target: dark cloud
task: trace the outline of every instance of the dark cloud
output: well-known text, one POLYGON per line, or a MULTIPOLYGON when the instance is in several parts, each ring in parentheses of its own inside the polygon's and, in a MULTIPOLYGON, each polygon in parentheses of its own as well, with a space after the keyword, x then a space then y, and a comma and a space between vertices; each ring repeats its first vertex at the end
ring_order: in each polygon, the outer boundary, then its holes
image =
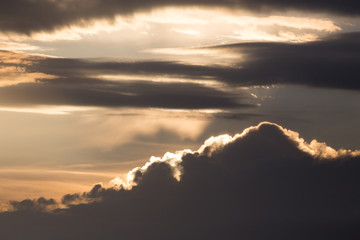
POLYGON ((95 62, 78 59, 59 59, 45 58, 28 68, 28 72, 39 72, 67 77, 71 76, 76 77, 93 74, 99 72, 106 74, 122 74, 137 75, 178 77, 188 79, 215 80, 232 85, 245 86, 260 86, 278 84, 297 84, 315 87, 360 90, 359 80, 360 76, 358 69, 360 62, 359 54, 360 50, 360 32, 349 33, 333 35, 322 40, 304 43, 291 43, 257 42, 215 46, 211 48, 214 49, 243 54, 242 61, 227 67, 212 65, 205 66, 201 65, 191 65, 177 62, 165 61, 112 62, 95 62))
POLYGON ((2 213, 0 217, 0 230, 2 238, 7 239, 127 239, 223 239, 231 238, 244 239, 357 239, 360 216, 360 193, 358 188, 360 163, 359 154, 354 152, 335 151, 313 144, 309 145, 301 141, 295 133, 269 123, 264 123, 256 127, 250 128, 242 135, 227 143, 220 138, 208 140, 200 152, 184 154, 176 167, 171 166, 171 160, 153 162, 146 169, 134 171, 134 181, 138 184, 130 190, 123 189, 117 190, 112 188, 106 189, 97 184, 89 193, 70 195, 63 197, 63 203, 70 204, 68 209, 59 209, 50 213, 17 211, 2 213), (97 199, 86 204, 70 205, 79 198, 97 199), (181 180, 177 181, 173 176, 179 166, 182 170, 181 180))
POLYGON ((51 210, 54 208, 58 207, 58 206, 55 200, 51 198, 52 199, 47 199, 43 197, 39 197, 41 198, 35 199, 36 200, 27 199, 20 201, 11 201, 10 204, 13 210, 16 211, 37 211, 39 212, 51 210))
POLYGON ((151 81, 156 80, 160 77, 177 77, 186 79, 196 77, 205 79, 204 73, 206 68, 199 66, 193 66, 172 62, 119 62, 99 61, 83 59, 68 59, 27 56, 5 51, 1 51, 2 62, 0 66, 5 69, 2 78, 4 82, 26 79, 30 79, 28 83, 14 84, 0 88, 0 103, 4 106, 58 105, 117 107, 146 107, 179 109, 230 108, 244 108, 256 106, 246 100, 246 96, 242 93, 233 94, 225 91, 191 82, 173 82, 151 81), (100 76, 105 74, 124 75, 128 80, 105 80, 100 76), (146 76, 151 80, 136 80, 139 76, 146 76), (21 61, 10 61, 11 58, 19 57, 21 61))
MULTIPOLYGON (((222 109, 252 107, 252 103, 239 90, 237 94, 192 82, 194 80, 202 81, 213 80, 224 84, 225 89, 231 90, 231 86, 265 86, 277 84, 285 84, 304 85, 313 87, 360 90, 360 75, 358 69, 360 62, 359 54, 360 50, 360 32, 332 36, 326 39, 305 43, 243 43, 211 47, 223 51, 239 52, 244 55, 244 61, 236 63, 231 67, 211 65, 191 65, 183 63, 170 61, 136 61, 132 62, 101 60, 54 58, 22 56, 22 62, 4 61, 4 67, 16 67, 21 70, 19 74, 23 76, 34 74, 53 75, 54 79, 49 79, 37 77, 37 83, 24 83, 0 88, 0 103, 7 105, 65 105, 119 107, 144 107, 186 109, 194 109, 215 108, 222 109), (150 79, 157 80, 163 77, 171 79, 179 78, 186 82, 170 82, 135 80, 144 76, 150 79), (104 80, 101 75, 121 75, 129 80, 114 81, 104 80)), ((14 53, 2 51, 2 55, 10 54, 13 58, 14 53)))
POLYGON ((252 118, 257 117, 263 117, 265 116, 261 114, 249 113, 245 113, 227 112, 218 112, 220 113, 216 113, 212 114, 213 117, 222 119, 235 120, 243 120, 252 118))
POLYGON ((254 105, 240 102, 242 97, 231 94, 196 84, 188 83, 160 83, 148 81, 126 81, 120 82, 95 79, 80 79, 76 78, 66 79, 62 78, 60 79, 43 80, 36 83, 26 83, 4 87, 0 88, 0 101, 2 105, 7 106, 57 105, 90 106, 115 107, 144 107, 182 109, 224 108, 239 108, 254 107, 254 105))
POLYGON ((34 61, 32 66, 27 66, 27 70, 29 73, 36 72, 41 72, 47 74, 51 74, 64 77, 80 77, 98 74, 121 74, 133 76, 150 76, 154 77, 158 76, 167 77, 165 76, 178 77, 192 79, 200 79, 211 80, 218 75, 226 73, 232 68, 224 67, 218 67, 198 65, 194 65, 173 61, 107 61, 107 59, 89 59, 51 58, 42 58, 34 61))
POLYGON ((0 31, 7 32, 15 32, 27 34, 38 31, 52 31, 59 28, 73 24, 86 22, 95 19, 113 19, 117 14, 127 15, 132 14, 138 11, 146 11, 157 7, 172 6, 198 6, 221 7, 232 9, 237 8, 250 10, 256 12, 265 13, 292 10, 301 10, 310 11, 316 13, 320 12, 324 13, 329 12, 343 15, 356 16, 360 14, 360 4, 356 1, 349 0, 340 2, 335 0, 326 1, 322 0, 307 1, 299 0, 288 1, 282 0, 225 0, 221 1, 209 0, 153 0, 149 1, 141 0, 134 1, 122 0, 117 1, 111 0, 84 0, 80 1, 74 0, 62 0, 58 1, 44 0, 14 0, 12 1, 1 1, 0 6, 0 31))
POLYGON ((101 184, 95 184, 91 190, 92 191, 82 193, 82 194, 77 193, 71 194, 67 194, 62 197, 61 202, 61 203, 65 205, 69 205, 84 202, 90 202, 97 199, 101 197, 102 194, 105 190, 102 186, 101 184))
POLYGON ((358 80, 360 76, 358 69, 360 62, 360 57, 358 53, 360 50, 360 32, 350 33, 335 35, 323 40, 299 44, 291 43, 244 43, 213 47, 229 51, 236 51, 245 54, 245 61, 239 64, 241 69, 221 73, 218 77, 224 81, 231 83, 245 86, 260 85, 283 84, 298 84, 316 87, 348 89, 355 90, 360 90, 360 85, 358 80))

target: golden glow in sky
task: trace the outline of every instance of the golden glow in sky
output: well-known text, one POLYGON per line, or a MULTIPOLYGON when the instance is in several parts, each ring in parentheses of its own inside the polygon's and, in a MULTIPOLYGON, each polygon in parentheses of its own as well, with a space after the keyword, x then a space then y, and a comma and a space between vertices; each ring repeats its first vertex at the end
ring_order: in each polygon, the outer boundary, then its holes
MULTIPOLYGON (((349 31, 359 23, 357 18, 295 11, 260 13, 246 10, 203 7, 162 7, 106 18, 83 19, 49 29, 21 33, 17 31, 0 31, 0 133, 0 168, 4 167, 1 173, 0 190, 8 193, 0 202, 21 196, 15 192, 25 191, 24 197, 43 195, 47 191, 54 196, 73 191, 81 191, 91 181, 104 177, 108 180, 114 178, 113 170, 125 174, 129 169, 143 165, 142 172, 150 165, 145 164, 150 155, 159 156, 165 152, 197 147, 206 139, 205 144, 198 151, 208 146, 222 146, 235 139, 224 133, 235 133, 249 126, 265 120, 306 129, 307 122, 331 122, 320 125, 325 129, 335 126, 336 120, 330 120, 337 110, 346 112, 347 125, 353 126, 358 119, 353 113, 358 108, 359 96, 343 90, 343 82, 329 85, 335 92, 321 90, 337 74, 322 75, 313 82, 308 75, 302 75, 309 66, 321 66, 321 60, 331 59, 335 62, 345 56, 356 58, 341 49, 329 50, 333 55, 318 51, 308 57, 319 44, 335 41, 337 34, 349 31), (81 183, 75 183, 83 172, 87 180, 81 183), (71 177, 64 183, 58 180, 65 175, 71 177), (31 184, 36 185, 39 189, 32 194, 31 184), (326 103, 336 99, 342 99, 331 104, 331 109, 326 103), (50 178, 51 172, 57 176, 55 180, 50 178), (43 176, 33 179, 36 174, 43 176), (209 138, 216 135, 221 137, 209 138)), ((298 142, 301 149, 316 157, 340 157, 350 153, 346 150, 335 151, 319 140, 307 143, 294 132, 285 130, 286 134, 298 142)), ((349 127, 346 131, 337 128, 333 133, 324 130, 317 133, 339 145, 350 133, 353 139, 355 134, 349 127)), ((182 152, 173 154, 169 153, 162 158, 154 157, 150 162, 164 162, 170 159, 180 159, 182 152)), ((127 182, 119 179, 113 182, 118 185, 127 182)), ((312 131, 307 130, 307 137, 314 138, 312 131)), ((338 69, 324 65, 326 70, 338 69)), ((309 70, 311 76, 318 71, 309 70)), ((349 90, 349 85, 345 85, 344 89, 349 90)))
MULTIPOLYGON (((142 51, 153 48, 164 47, 191 47, 243 41, 277 41, 300 42, 313 41, 329 33, 340 31, 341 27, 337 25, 330 19, 319 16, 315 17, 286 15, 258 16, 242 11, 227 11, 219 9, 181 8, 163 8, 143 13, 137 13, 127 16, 118 16, 111 20, 94 20, 87 22, 83 21, 75 25, 67 26, 51 32, 35 32, 29 36, 9 33, 0 34, 0 44, 4 49, 13 50, 33 51, 37 50, 47 54, 55 53, 56 56, 69 55, 65 52, 55 50, 65 42, 81 42, 86 45, 93 41, 112 45, 116 42, 123 47, 129 47, 134 50, 125 57, 138 57, 137 51, 142 51), (139 42, 135 47, 131 41, 139 42)), ((99 56, 96 52, 91 53, 91 47, 86 54, 90 56, 99 56)), ((84 55, 81 51, 74 48, 72 54, 84 55)))

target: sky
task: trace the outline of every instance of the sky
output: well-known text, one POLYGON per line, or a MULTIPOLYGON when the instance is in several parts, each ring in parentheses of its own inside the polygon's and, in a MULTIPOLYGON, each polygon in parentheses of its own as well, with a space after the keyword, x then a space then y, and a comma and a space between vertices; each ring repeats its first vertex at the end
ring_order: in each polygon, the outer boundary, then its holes
POLYGON ((236 236, 240 239, 319 239, 357 238, 356 226, 360 219, 359 199, 360 141, 360 5, 357 1, 251 0, 147 0, 8 0, 0 3, 0 239, 163 239, 216 239, 236 236))

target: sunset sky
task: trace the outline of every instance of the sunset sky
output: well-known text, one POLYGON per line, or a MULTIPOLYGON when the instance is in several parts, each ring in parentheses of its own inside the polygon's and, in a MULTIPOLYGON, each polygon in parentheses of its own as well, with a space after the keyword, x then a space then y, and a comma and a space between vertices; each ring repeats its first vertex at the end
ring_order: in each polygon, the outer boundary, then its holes
MULTIPOLYGON (((0 2, 0 207, 0 230, 6 239, 73 239, 116 239, 143 239, 143 235, 130 233, 135 228, 145 228, 150 239, 218 239, 224 232, 233 233, 248 239, 294 239, 287 230, 280 236, 275 235, 267 221, 281 227, 288 210, 300 225, 313 230, 318 228, 293 206, 267 205, 268 201, 296 203, 296 197, 314 194, 312 201, 304 196, 304 212, 312 212, 311 219, 322 222, 320 229, 331 229, 333 225, 345 227, 351 233, 353 225, 360 220, 360 208, 354 203, 359 199, 360 169, 360 5, 359 1, 291 0, 147 0, 6 0, 0 2), (193 203, 183 196, 194 195, 205 201, 213 196, 228 209, 217 209, 213 215, 190 213, 197 220, 217 218, 205 227, 219 226, 221 216, 228 220, 212 234, 202 225, 196 230, 182 221, 187 215, 177 204, 193 209, 193 203), (159 217, 156 223, 163 224, 170 213, 179 218, 161 234, 150 224, 153 214, 159 217), (256 196, 251 208, 231 209, 238 197, 244 206, 253 200, 243 198, 245 193, 256 196), (62 214, 75 218, 68 232, 62 232, 54 225, 63 226, 66 221, 62 214), (90 216, 99 216, 96 222, 75 223, 90 216), (264 229, 264 235, 252 235, 251 228, 264 229), (269 177, 269 184, 254 180, 254 176, 264 179, 269 177), (184 230, 176 238, 168 233, 178 231, 178 227, 184 230), (330 201, 326 207, 317 207, 324 198, 330 201), (293 194, 289 200, 284 193, 285 188, 293 194), (339 206, 347 206, 332 212, 327 210, 339 206), (11 232, 16 224, 22 231, 11 232), (220 192, 210 193, 211 186, 220 192), (215 182, 209 175, 223 180, 215 182), (123 219, 116 219, 115 214, 123 215, 123 219), (266 191, 261 198, 257 191, 266 191), (263 189, 273 189, 273 195, 263 189), (141 205, 147 198, 149 205, 141 205), (219 166, 210 165, 219 160, 219 166), (234 187, 234 181, 243 182, 234 187), (302 195, 293 189, 301 189, 302 195), (116 231, 120 224, 124 229, 116 231)), ((213 207, 213 200, 202 206, 204 212, 213 207)), ((342 236, 335 227, 329 236, 342 236)), ((314 239, 312 236, 298 235, 299 239, 314 239)), ((287 229, 294 229, 290 222, 287 229)))

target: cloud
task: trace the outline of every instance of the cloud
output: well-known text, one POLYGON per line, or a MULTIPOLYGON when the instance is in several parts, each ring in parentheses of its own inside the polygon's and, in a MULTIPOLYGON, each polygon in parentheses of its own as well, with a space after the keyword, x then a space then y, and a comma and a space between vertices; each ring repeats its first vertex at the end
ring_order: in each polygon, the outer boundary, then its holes
POLYGON ((130 2, 123 0, 118 1, 106 0, 92 0, 74 1, 76 0, 59 1, 43 0, 45 1, 19 0, 12 1, 2 1, 0 4, 0 31, 7 32, 14 32, 26 34, 30 34, 34 32, 49 31, 53 31, 59 28, 75 24, 85 24, 90 21, 96 19, 107 19, 111 21, 118 15, 127 15, 143 11, 148 11, 155 8, 173 6, 224 7, 230 9, 243 9, 263 13, 275 12, 293 10, 328 13, 333 13, 343 15, 358 16, 360 11, 360 7, 358 3, 354 1, 348 1, 340 3, 334 0, 330 1, 319 0, 313 1, 304 1, 298 0, 294 1, 274 0, 269 1, 259 0, 255 1, 249 0, 222 1, 206 0, 191 0, 171 1, 163 0, 141 1, 130 2))
POLYGON ((150 61, 116 62, 107 61, 97 62, 78 59, 63 59, 45 58, 34 64, 28 69, 29 73, 40 72, 44 74, 68 77, 93 76, 95 72, 103 74, 139 76, 150 76, 154 79, 164 77, 194 80, 198 82, 215 81, 231 85, 244 86, 267 86, 277 84, 285 84, 304 85, 314 87, 359 90, 360 86, 358 81, 360 77, 357 67, 360 63, 360 56, 356 53, 360 51, 359 32, 335 34, 318 41, 303 43, 297 43, 251 42, 200 48, 204 50, 214 50, 219 55, 231 53, 233 57, 232 64, 227 66, 220 66, 215 63, 206 65, 194 65, 171 61, 150 61))
POLYGON ((3 78, 0 82, 4 87, 0 87, 0 102, 8 107, 20 107, 38 105, 64 105, 110 107, 145 107, 176 109, 228 109, 254 107, 254 103, 241 91, 234 92, 233 86, 247 87, 283 84, 303 85, 313 87, 360 90, 358 67, 360 63, 360 58, 357 53, 360 49, 359 40, 360 32, 338 34, 319 41, 298 44, 290 43, 254 42, 210 47, 206 49, 239 55, 238 59, 233 62, 232 66, 204 65, 195 65, 171 61, 119 61, 108 59, 77 59, 31 56, 2 51, 1 58, 5 60, 0 64, 0 75, 3 74, 3 78))
MULTIPOLYGON (((336 239, 344 236, 348 239, 356 238, 360 211, 358 204, 360 197, 358 189, 360 161, 360 151, 334 150, 322 143, 320 148, 317 144, 308 143, 299 137, 297 133, 272 123, 264 122, 232 137, 227 135, 210 138, 196 151, 187 150, 165 154, 163 158, 153 158, 141 168, 136 168, 129 173, 129 186, 105 188, 97 183, 89 193, 65 195, 61 203, 69 205, 66 209, 58 209, 51 212, 18 210, 0 214, 0 230, 2 238, 7 239, 95 239, 170 239, 214 239, 236 237, 247 239, 314 239, 323 238, 336 239), (79 203, 85 200, 89 203, 79 203)), ((118 183, 125 184, 118 179, 118 183)))
POLYGON ((360 36, 359 32, 333 35, 324 40, 299 44, 283 43, 243 43, 219 46, 214 47, 214 49, 222 49, 225 51, 236 51, 241 54, 245 55, 246 60, 238 64, 240 69, 224 72, 217 77, 224 81, 235 84, 245 86, 280 84, 298 84, 316 87, 359 90, 360 86, 358 81, 359 75, 357 68, 360 62, 360 57, 357 53, 360 49, 360 42, 357 40, 360 36))
POLYGON ((244 93, 234 94, 187 79, 197 75, 201 78, 207 77, 201 75, 204 71, 199 71, 200 66, 191 66, 170 62, 141 62, 93 61, 85 59, 69 59, 41 57, 2 51, 2 58, 6 60, 0 64, 0 71, 7 72, 0 82, 5 86, 0 88, 0 101, 3 106, 22 107, 38 105, 58 105, 108 107, 145 107, 179 109, 246 108, 255 106, 247 101, 244 93), (117 74, 112 81, 93 74, 103 75, 110 74, 117 74), (149 76, 150 80, 137 80, 138 76, 149 76), (156 81, 163 76, 169 76, 170 80, 164 81, 156 81), (24 81, 30 80, 26 83, 19 84, 18 78, 24 81), (177 76, 180 80, 172 81, 177 76), (15 69, 21 69, 20 73, 15 69))
POLYGON ((215 46, 207 49, 243 55, 230 66, 206 65, 194 65, 171 61, 120 61, 105 59, 76 59, 41 57, 2 51, 1 55, 0 73, 3 77, 0 83, 0 102, 7 107, 25 107, 37 105, 62 105, 108 107, 144 107, 179 109, 228 109, 254 107, 254 103, 242 92, 233 92, 233 86, 249 87, 282 84, 304 85, 313 87, 360 90, 358 66, 360 62, 359 52, 360 45, 358 40, 360 33, 351 33, 335 35, 319 41, 298 44, 284 43, 266 43, 254 42, 215 46), (109 81, 108 76, 112 76, 109 81))
POLYGON ((58 207, 56 201, 53 199, 47 199, 43 197, 34 200, 28 199, 27 199, 20 201, 11 201, 10 204, 13 210, 16 211, 38 211, 40 212, 52 210, 57 207, 58 207))
POLYGON ((26 67, 30 67, 32 63, 38 59, 38 58, 34 56, 30 56, 26 54, 16 53, 13 52, 0 50, 0 87, 5 86, 12 85, 25 82, 34 82, 38 79, 46 78, 50 78, 53 76, 48 75, 38 72, 34 72, 32 73, 26 72, 26 67))
POLYGON ((162 83, 138 81, 120 82, 114 82, 95 79, 79 79, 73 78, 69 81, 65 79, 50 80, 32 84, 19 84, 0 88, 0 99, 1 103, 8 107, 13 106, 55 105, 89 106, 110 107, 144 107, 180 109, 226 108, 241 108, 254 107, 254 105, 240 102, 237 96, 218 90, 191 83, 162 83))

